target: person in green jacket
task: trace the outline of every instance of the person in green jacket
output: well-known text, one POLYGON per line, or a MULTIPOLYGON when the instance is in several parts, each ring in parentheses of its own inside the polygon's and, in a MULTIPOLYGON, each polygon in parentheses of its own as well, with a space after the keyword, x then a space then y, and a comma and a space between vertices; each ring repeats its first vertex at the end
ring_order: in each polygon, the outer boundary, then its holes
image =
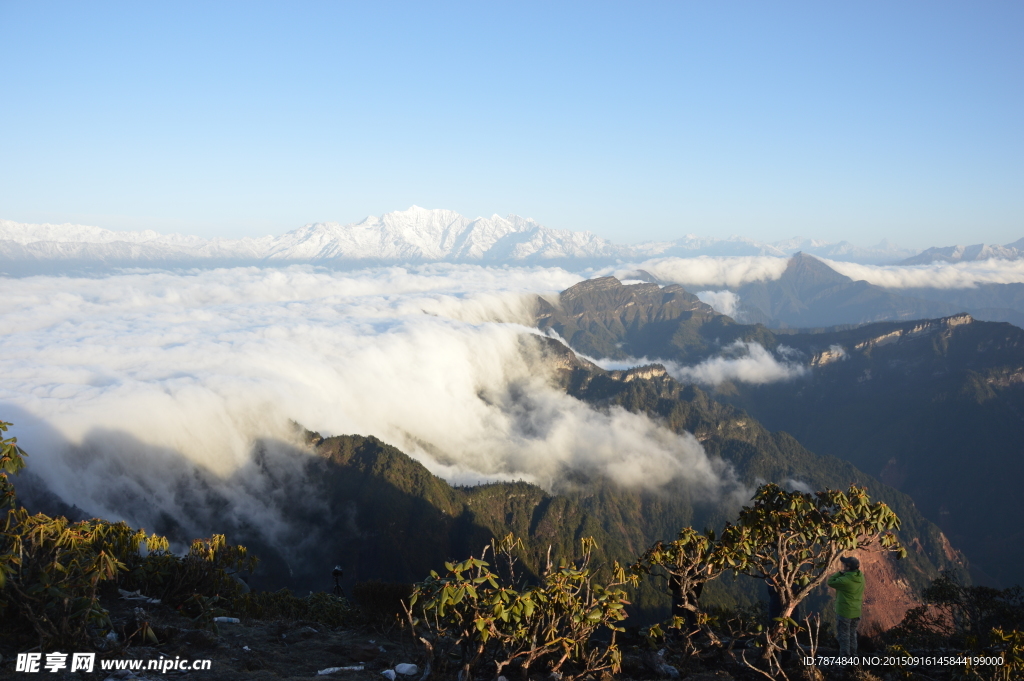
POLYGON ((837 636, 839 643, 839 656, 844 657, 857 656, 857 631, 860 619, 865 582, 858 558, 847 556, 840 559, 844 569, 828 578, 827 585, 836 590, 837 636))

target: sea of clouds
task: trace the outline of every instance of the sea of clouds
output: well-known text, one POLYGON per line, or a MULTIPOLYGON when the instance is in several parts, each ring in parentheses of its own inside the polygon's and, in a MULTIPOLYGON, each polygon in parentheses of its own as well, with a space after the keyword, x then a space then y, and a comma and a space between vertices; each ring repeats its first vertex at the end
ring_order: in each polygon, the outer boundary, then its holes
MULTIPOLYGON (((704 258, 664 258, 585 275, 544 267, 489 267, 443 264, 341 271, 309 266, 117 272, 95 277, 43 276, 1 279, 5 331, 0 336, 0 419, 15 422, 13 433, 30 453, 30 471, 61 499, 93 513, 153 526, 154 519, 168 516, 184 527, 191 523, 182 502, 199 503, 185 481, 198 479, 230 502, 239 517, 264 514, 278 479, 297 469, 289 458, 306 451, 298 440, 292 422, 323 433, 373 435, 413 455, 433 472, 456 484, 522 478, 552 489, 575 473, 607 475, 629 486, 651 485, 651 481, 685 480, 711 500, 737 494, 734 475, 689 435, 672 433, 648 418, 617 409, 599 411, 554 387, 532 319, 536 294, 551 296, 588 276, 616 274, 625 279, 639 266, 665 281, 683 284, 722 313, 736 315, 740 298, 723 288, 781 276, 787 259, 766 257, 704 258)), ((957 287, 1024 280, 1024 261, 991 261, 908 267, 881 267, 829 262, 837 271, 887 287, 957 287)), ((726 381, 757 383, 796 379, 809 371, 801 361, 750 343, 737 343, 695 366, 664 363, 677 380, 714 386, 726 381)), ((648 359, 611 363, 594 358, 607 369, 646 363, 648 359)))
MULTIPOLYGON (((524 478, 552 489, 571 472, 606 475, 632 487, 682 479, 712 502, 739 489, 730 470, 689 434, 676 435, 648 418, 619 409, 597 410, 555 388, 532 322, 536 294, 553 295, 581 278, 558 268, 488 268, 465 265, 427 265, 340 272, 306 266, 118 273, 100 277, 2 278, 5 330, 0 337, 0 419, 15 422, 13 432, 30 455, 30 470, 59 498, 92 514, 123 519, 150 527, 160 518, 191 528, 201 495, 186 488, 195 480, 233 505, 225 512, 248 518, 269 514, 267 500, 276 493, 267 467, 280 476, 295 468, 287 459, 303 451, 291 422, 326 434, 370 434, 400 448, 452 483, 524 478), (270 459, 253 464, 257 450, 270 459)), ((693 368, 671 367, 678 376, 712 382, 714 372, 738 380, 772 364, 760 346, 731 349, 733 356, 693 368)))

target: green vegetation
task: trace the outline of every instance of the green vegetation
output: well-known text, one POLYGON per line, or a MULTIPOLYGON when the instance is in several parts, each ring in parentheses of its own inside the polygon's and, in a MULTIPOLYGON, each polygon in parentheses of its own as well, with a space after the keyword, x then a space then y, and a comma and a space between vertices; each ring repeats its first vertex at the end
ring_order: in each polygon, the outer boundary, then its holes
MULTIPOLYGON (((760 307, 771 318, 796 325, 807 313, 823 319, 837 314, 877 320, 880 309, 893 318, 912 320, 798 332, 737 323, 708 309, 679 286, 622 285, 610 277, 581 282, 562 293, 559 304, 539 303, 537 327, 555 329, 575 349, 591 356, 618 358, 628 356, 696 363, 736 340, 751 340, 773 350, 782 344, 795 350, 804 365, 831 350, 830 361, 816 363, 807 377, 761 385, 724 383, 715 388, 714 397, 742 409, 737 415, 771 428, 775 444, 795 465, 804 446, 821 456, 814 471, 840 472, 834 456, 857 467, 857 484, 867 484, 904 519, 903 538, 916 534, 934 567, 951 568, 950 562, 966 563, 949 545, 965 552, 975 579, 1003 585, 1024 581, 1024 529, 1014 518, 1024 517, 1024 497, 1018 488, 1024 472, 1019 446, 1024 434, 1024 331, 1008 324, 973 321, 963 316, 925 321, 920 318, 950 316, 961 310, 898 296, 837 274, 815 258, 797 255, 779 281, 750 284, 739 291, 747 312, 760 307), (866 477, 865 473, 910 496, 901 500, 866 477), (784 444, 782 431, 796 438, 784 444), (944 536, 925 517, 941 526, 944 536)), ((741 466, 741 474, 765 480, 785 480, 756 437, 717 432, 708 426, 729 427, 729 423, 704 424, 688 415, 689 407, 660 400, 649 381, 631 381, 640 388, 613 386, 614 377, 581 368, 566 384, 571 393, 594 403, 604 399, 634 411, 663 415, 673 427, 685 418, 697 437, 713 436, 704 446, 731 461, 750 457, 752 465, 771 470, 759 472, 741 466)), ((844 487, 855 478, 806 480, 812 488, 844 487)), ((934 569, 913 570, 915 587, 923 588, 934 569)))
POLYGON ((333 627, 351 624, 358 619, 356 611, 344 597, 321 592, 312 592, 304 597, 296 597, 288 588, 273 592, 267 591, 241 594, 231 600, 228 610, 236 616, 262 620, 300 620, 314 622, 333 627))
MULTIPOLYGON (((877 545, 883 550, 897 553, 901 558, 907 555, 892 532, 900 527, 899 518, 882 502, 871 503, 865 489, 851 486, 848 492, 826 490, 812 494, 786 490, 770 483, 759 487, 752 505, 741 510, 735 523, 728 523, 717 541, 713 532, 698 533, 685 527, 674 542, 656 542, 632 568, 636 574, 667 573, 677 612, 668 627, 678 629, 684 624, 677 611, 684 610, 693 615, 685 617, 717 644, 712 619, 701 611, 699 597, 704 584, 729 570, 764 581, 779 598, 779 614, 763 633, 763 660, 769 672, 782 674, 780 654, 799 631, 799 625, 793 618, 796 607, 821 585, 842 553, 877 545)), ((689 637, 696 633, 691 629, 686 632, 689 637)))
POLYGON ((759 386, 733 386, 723 397, 773 429, 785 430, 815 452, 839 457, 913 497, 921 514, 939 524, 952 545, 966 554, 975 579, 997 585, 1024 582, 1024 527, 1017 519, 1024 517, 1024 496, 1019 492, 1024 469, 1019 443, 1024 440, 1024 330, 1005 324, 975 322, 949 326, 933 320, 928 329, 920 322, 874 324, 846 331, 788 336, 785 342, 810 356, 837 344, 846 350, 846 359, 815 368, 808 380, 759 386))
MULTIPOLYGON (((341 556, 346 573, 358 581, 410 582, 451 560, 478 553, 478 548, 511 531, 523 540, 522 569, 535 577, 542 571, 549 545, 555 555, 571 555, 582 536, 596 539, 595 559, 602 564, 629 564, 657 541, 676 536, 681 527, 722 528, 737 507, 702 501, 699 492, 681 480, 666 480, 661 489, 624 488, 606 479, 575 480, 576 487, 551 493, 529 483, 509 482, 453 488, 397 449, 371 437, 339 436, 326 439, 308 434, 320 457, 312 483, 331 507, 348 512, 324 519, 322 553, 341 556)), ((922 518, 910 499, 840 460, 811 454, 789 435, 769 432, 742 411, 715 401, 697 388, 680 385, 669 377, 622 381, 598 369, 580 369, 570 393, 602 409, 621 407, 647 415, 677 432, 694 432, 708 453, 733 464, 742 484, 755 488, 760 480, 797 480, 815 489, 847 489, 851 484, 872 489, 872 498, 886 503, 903 521, 897 535, 902 545, 915 548, 895 570, 910 586, 921 590, 943 569, 963 570, 948 556, 939 529, 922 518)), ((764 583, 751 579, 711 581, 702 596, 705 603, 727 607, 749 606, 763 599, 764 583)), ((670 610, 665 588, 645 580, 632 598, 632 612, 647 623, 664 619, 670 610)), ((823 607, 827 595, 815 595, 812 607, 823 607)))
MULTIPOLYGON (((15 502, 15 496, 13 484, 9 481, 8 476, 16 473, 24 467, 25 452, 17 445, 17 438, 0 438, 0 510, 14 506, 15 502)), ((0 420, 0 433, 5 433, 11 424, 0 420)), ((2 588, 5 575, 4 571, 0 567, 0 588, 2 588)))
POLYGON ((789 492, 770 482, 757 490, 753 506, 743 508, 735 524, 727 526, 723 533, 724 559, 739 572, 765 581, 779 597, 782 618, 790 618, 799 603, 826 580, 828 569, 835 564, 841 553, 869 547, 877 543, 882 550, 893 552, 904 558, 908 555, 893 533, 900 527, 900 519, 882 502, 871 503, 865 488, 851 486, 848 492, 827 490, 815 493, 789 492))
MULTIPOLYGON (((9 476, 23 469, 25 453, 18 447, 15 438, 3 439, 0 454, 0 486, 6 511, 0 523, 0 634, 7 641, 32 640, 44 650, 60 647, 91 646, 112 627, 107 611, 99 602, 104 592, 117 595, 117 589, 141 592, 172 607, 178 607, 198 625, 214 627, 213 617, 229 612, 226 608, 256 608, 255 600, 242 598, 244 588, 232 575, 254 569, 257 562, 244 547, 229 544, 223 535, 193 541, 186 555, 171 554, 166 538, 130 528, 125 522, 115 523, 97 519, 73 523, 62 517, 53 518, 43 514, 32 514, 18 505, 9 476)), ((145 623, 139 633, 145 641, 156 637, 145 623)), ((11 424, 0 421, 0 432, 5 432, 11 424)))
POLYGON ((618 359, 637 357, 692 360, 709 356, 721 346, 738 340, 758 342, 767 347, 774 347, 774 340, 770 331, 760 326, 738 324, 730 318, 720 314, 678 285, 661 287, 656 284, 623 285, 613 277, 603 277, 582 282, 562 292, 559 305, 553 305, 542 299, 538 300, 537 328, 554 330, 576 350, 588 356, 618 359))
MULTIPOLYGON (((401 606, 411 632, 423 646, 432 674, 460 673, 461 678, 553 672, 572 679, 622 670, 625 649, 621 640, 633 595, 658 586, 645 577, 662 574, 679 607, 667 622, 647 629, 649 640, 665 647, 657 662, 663 673, 669 662, 687 669, 728 668, 733 675, 787 678, 799 670, 797 660, 784 657, 787 650, 809 655, 822 643, 813 618, 797 623, 793 611, 822 581, 841 552, 873 546, 906 557, 897 537, 901 519, 884 503, 871 501, 863 487, 807 493, 765 484, 719 533, 683 527, 672 542, 656 540, 631 552, 631 569, 605 557, 590 531, 614 538, 648 513, 660 514, 665 505, 630 511, 630 504, 649 505, 651 500, 592 487, 575 495, 550 496, 525 483, 453 490, 394 450, 382 453, 376 440, 340 440, 334 454, 379 477, 398 474, 442 507, 451 529, 486 528, 472 521, 513 508, 503 522, 531 533, 528 541, 509 534, 478 557, 452 562, 414 586, 376 582, 359 584, 359 598, 386 617, 401 606), (698 593, 727 573, 768 581, 780 596, 782 615, 770 622, 756 609, 718 607, 698 593), (550 543, 538 554, 543 539, 565 537, 557 528, 575 508, 616 508, 620 522, 600 524, 585 513, 574 521, 575 546, 550 543), (750 647, 761 652, 748 660, 750 647), (516 519, 529 510, 529 521, 516 519)), ((216 630, 215 616, 230 614, 248 618, 303 620, 338 628, 362 620, 346 599, 320 592, 299 598, 288 591, 246 593, 234 574, 255 568, 255 558, 220 535, 194 542, 183 556, 170 553, 166 538, 97 519, 75 523, 18 508, 9 477, 24 467, 25 455, 12 437, 3 441, 1 478, 7 508, 0 534, 0 636, 21 646, 95 648, 112 625, 100 598, 116 597, 117 589, 140 592, 178 609, 196 625, 216 630)), ((964 585, 959 572, 944 572, 923 591, 925 603, 879 641, 891 654, 920 654, 921 649, 972 654, 979 659, 957 670, 964 679, 1007 681, 1024 673, 1024 592, 964 585), (1003 656, 1004 665, 987 664, 992 656, 1003 656)), ((137 619, 131 638, 138 645, 159 644, 158 631, 137 619)))
POLYGON ((954 650, 968 657, 969 661, 961 670, 961 679, 1007 681, 1024 678, 1024 590, 1019 586, 1001 590, 988 587, 964 585, 956 574, 945 572, 921 593, 925 604, 908 611, 902 623, 884 634, 881 640, 893 655, 907 656, 925 651, 954 650), (996 665, 986 663, 995 657, 1001 657, 1004 663, 996 665))
POLYGON ((592 538, 581 539, 581 553, 571 562, 548 563, 536 585, 526 585, 517 570, 522 543, 510 535, 489 547, 495 561, 504 561, 505 571, 494 569, 486 560, 486 549, 480 558, 469 558, 457 564, 447 563, 444 577, 433 571, 428 579, 415 586, 410 605, 409 622, 427 651, 431 668, 443 673, 453 659, 457 660, 461 678, 472 679, 481 668, 496 678, 514 667, 519 669, 523 678, 527 678, 531 669, 541 668, 570 680, 605 670, 619 672, 621 657, 615 636, 624 629, 617 624, 626 618, 626 585, 637 583, 616 562, 609 580, 599 580, 590 566, 595 546, 592 538), (609 640, 597 645, 591 639, 600 628, 610 632, 609 640))

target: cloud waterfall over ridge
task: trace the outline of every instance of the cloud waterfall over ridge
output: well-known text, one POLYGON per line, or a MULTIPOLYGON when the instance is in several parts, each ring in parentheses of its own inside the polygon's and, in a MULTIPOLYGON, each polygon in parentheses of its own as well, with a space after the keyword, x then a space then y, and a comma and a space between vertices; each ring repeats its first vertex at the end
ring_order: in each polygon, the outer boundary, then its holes
MULTIPOLYGON (((602 473, 631 486, 672 479, 688 480, 710 500, 731 492, 734 481, 724 463, 708 457, 695 437, 673 433, 646 418, 617 408, 605 413, 569 397, 550 383, 532 321, 532 291, 560 291, 581 278, 555 268, 489 268, 467 265, 430 265, 411 268, 382 268, 342 273, 302 266, 274 269, 244 268, 187 272, 130 272, 99 278, 35 277, 4 279, 6 335, 0 336, 0 417, 13 421, 4 408, 32 417, 14 428, 30 456, 30 467, 58 496, 93 513, 125 513, 105 497, 111 490, 140 499, 157 511, 181 515, 175 490, 197 472, 248 511, 258 515, 261 495, 274 495, 253 461, 254 442, 295 443, 289 419, 326 434, 367 433, 399 447, 451 482, 524 478, 551 488, 568 472, 602 473)), ((265 464, 286 475, 280 454, 270 451, 265 464)))
POLYGON ((663 365, 669 375, 679 382, 715 386, 728 381, 756 384, 762 384, 789 380, 807 375, 809 368, 791 358, 799 352, 782 344, 776 349, 782 357, 781 361, 759 343, 739 340, 721 348, 720 353, 694 365, 685 365, 671 360, 643 358, 633 358, 625 360, 587 358, 607 370, 624 370, 656 363, 663 365))
MULTIPOLYGON (((734 381, 755 384, 762 384, 788 380, 806 375, 809 369, 801 363, 786 361, 780 361, 761 345, 757 343, 738 340, 724 348, 721 355, 709 358, 694 366, 686 366, 673 362, 667 362, 665 366, 670 375, 680 381, 711 385, 718 385, 727 381, 734 381)), ((788 350, 783 346, 779 347, 780 351, 788 350)))

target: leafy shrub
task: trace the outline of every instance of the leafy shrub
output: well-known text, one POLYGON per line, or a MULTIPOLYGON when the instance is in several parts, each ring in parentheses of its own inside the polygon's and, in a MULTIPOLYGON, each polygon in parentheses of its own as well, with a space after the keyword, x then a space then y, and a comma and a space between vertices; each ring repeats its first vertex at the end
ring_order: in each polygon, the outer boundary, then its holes
POLYGON ((978 681, 1007 681, 1024 678, 1024 589, 1018 586, 1001 590, 983 586, 966 586, 950 572, 944 572, 921 592, 925 604, 909 610, 900 624, 887 632, 883 637, 892 650, 906 651, 912 649, 935 651, 942 650, 945 655, 952 649, 965 655, 969 660, 1003 657, 1003 665, 978 665, 970 663, 957 670, 957 677, 978 681))
POLYGON ((906 646, 933 647, 951 646, 966 649, 978 649, 986 644, 993 629, 1007 630, 1024 630, 1024 590, 1019 586, 1001 590, 989 587, 964 585, 953 573, 945 571, 921 592, 925 605, 909 610, 900 625, 885 634, 888 642, 906 646))
POLYGON ((665 578, 672 596, 672 618, 667 622, 650 628, 650 635, 657 637, 662 635, 664 629, 684 629, 688 636, 701 629, 714 639, 712 620, 700 609, 699 598, 705 583, 717 578, 729 567, 721 545, 712 532, 699 533, 689 527, 681 529, 673 542, 659 541, 652 545, 630 569, 637 575, 650 575, 665 578))
POLYGON ((193 540, 188 552, 183 556, 175 555, 169 551, 165 540, 155 548, 151 546, 149 553, 143 557, 137 550, 126 552, 126 573, 120 577, 119 583, 129 590, 140 590, 148 596, 159 599, 172 606, 178 606, 197 593, 208 597, 217 596, 228 599, 242 593, 243 587, 234 577, 235 573, 254 570, 258 559, 249 555, 245 546, 229 545, 224 535, 215 535, 211 538, 193 540))
MULTIPOLYGON (((25 452, 17 444, 17 438, 0 438, 0 510, 15 505, 15 495, 13 486, 8 479, 8 475, 15 474, 24 467, 25 452)), ((0 420, 0 433, 5 433, 12 424, 0 420)), ((0 568, 0 588, 3 587, 4 572, 0 568)))
POLYGON ((23 509, 11 509, 6 515, 0 536, 7 558, 4 599, 0 606, 5 627, 17 632, 21 626, 35 632, 43 645, 68 645, 88 639, 88 628, 109 624, 106 611, 99 605, 98 590, 101 583, 114 580, 124 564, 111 549, 110 543, 130 544, 139 536, 122 523, 113 524, 98 520, 70 523, 64 518, 51 518, 42 514, 31 515, 23 509), (119 541, 108 542, 109 537, 119 535, 119 541))
MULTIPOLYGON (((111 622, 98 597, 102 584, 143 591, 147 596, 160 598, 171 605, 185 605, 200 612, 195 617, 205 621, 223 596, 236 596, 240 589, 232 575, 235 571, 253 569, 257 560, 249 556, 244 546, 229 545, 223 535, 194 541, 185 557, 170 553, 166 538, 133 529, 123 522, 115 523, 97 519, 73 523, 62 517, 54 518, 15 507, 16 497, 8 476, 24 468, 24 452, 17 446, 15 438, 0 440, 0 507, 9 509, 0 519, 0 631, 8 639, 34 634, 42 648, 85 646, 111 622)), ((5 432, 10 424, 0 421, 0 432, 5 432)))
POLYGON ((496 557, 506 559, 509 568, 505 577, 492 569, 484 554, 457 564, 447 563, 444 577, 433 571, 428 579, 416 585, 410 602, 422 618, 408 617, 428 651, 429 663, 441 670, 457 659, 462 679, 473 678, 475 670, 486 669, 488 674, 498 677, 513 665, 520 668, 524 678, 539 666, 570 679, 604 670, 619 671, 622 657, 616 644, 616 634, 624 630, 617 624, 625 618, 626 593, 622 586, 638 582, 616 563, 609 581, 598 581, 589 563, 596 544, 590 537, 582 540, 582 556, 573 564, 551 565, 550 560, 537 585, 517 584, 515 552, 523 547, 511 534, 499 543, 491 542, 490 550, 496 557), (602 628, 610 634, 608 642, 597 644, 592 637, 602 628))
POLYGON ((991 632, 991 639, 993 644, 994 652, 998 653, 1003 659, 1003 664, 991 669, 991 678, 995 681, 1009 681, 1024 678, 1024 631, 1016 629, 1009 631, 994 627, 991 632))

